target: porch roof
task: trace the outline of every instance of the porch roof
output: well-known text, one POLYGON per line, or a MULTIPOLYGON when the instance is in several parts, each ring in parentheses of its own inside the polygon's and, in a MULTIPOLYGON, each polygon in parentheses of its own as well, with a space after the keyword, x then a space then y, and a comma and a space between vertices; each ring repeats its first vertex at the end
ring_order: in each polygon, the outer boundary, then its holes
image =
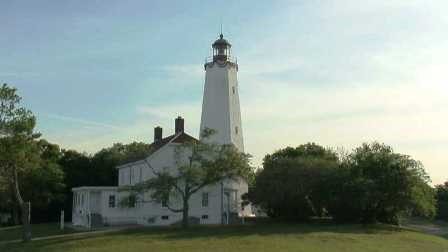
POLYGON ((96 191, 113 190, 118 190, 118 187, 116 186, 81 186, 83 187, 78 187, 72 188, 72 192, 83 191, 96 191))

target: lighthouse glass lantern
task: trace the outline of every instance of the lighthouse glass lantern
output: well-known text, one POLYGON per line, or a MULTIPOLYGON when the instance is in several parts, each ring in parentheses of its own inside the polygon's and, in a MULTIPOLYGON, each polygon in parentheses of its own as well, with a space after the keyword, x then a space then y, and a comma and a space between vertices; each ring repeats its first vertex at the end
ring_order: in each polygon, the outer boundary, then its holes
POLYGON ((223 34, 220 34, 220 38, 214 42, 212 46, 213 50, 213 60, 214 62, 219 61, 225 62, 226 61, 229 59, 230 59, 230 51, 231 45, 228 41, 223 38, 223 34))

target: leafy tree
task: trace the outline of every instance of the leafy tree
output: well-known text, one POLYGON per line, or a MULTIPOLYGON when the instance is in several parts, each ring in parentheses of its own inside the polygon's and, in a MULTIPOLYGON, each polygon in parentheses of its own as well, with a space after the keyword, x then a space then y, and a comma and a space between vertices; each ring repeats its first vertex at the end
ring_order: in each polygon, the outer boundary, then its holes
MULTIPOLYGON (((209 143, 205 141, 188 141, 179 145, 175 150, 176 167, 171 167, 166 169, 158 170, 151 166, 149 162, 146 163, 153 171, 154 176, 148 180, 135 186, 126 189, 141 193, 146 191, 150 192, 151 198, 154 201, 160 203, 164 201, 168 202, 167 206, 170 211, 177 213, 182 213, 182 227, 188 227, 189 223, 189 203, 191 196, 206 186, 213 185, 227 179, 246 179, 251 172, 251 168, 249 164, 249 155, 240 152, 232 145, 220 145, 209 143), (182 206, 173 206, 172 202, 167 199, 180 199, 182 206)), ((207 139, 215 131, 207 129, 202 132, 203 139, 207 139)), ((136 197, 132 193, 130 197, 136 197)))
POLYGON ((257 172, 255 180, 255 186, 250 188, 249 197, 250 201, 265 211, 269 216, 274 217, 303 220, 310 218, 312 216, 321 216, 325 214, 325 203, 323 199, 327 196, 320 186, 326 183, 325 179, 328 173, 338 167, 338 159, 335 153, 331 151, 313 143, 308 143, 295 148, 289 147, 279 150, 272 154, 266 155, 263 164, 263 169, 257 172))
POLYGON ((45 140, 42 139, 35 142, 40 160, 38 166, 34 169, 28 170, 21 175, 22 179, 22 185, 23 197, 29 199, 33 208, 33 222, 40 222, 55 221, 57 220, 65 198, 64 192, 65 190, 64 173, 58 162, 61 156, 61 152, 58 145, 52 144, 45 140))
POLYGON ((379 222, 399 224, 400 216, 411 213, 426 216, 433 216, 435 211, 433 191, 428 184, 430 179, 425 172, 421 163, 412 159, 409 156, 395 153, 391 147, 376 142, 369 144, 365 144, 355 149, 349 157, 344 165, 343 173, 338 175, 336 180, 340 186, 335 186, 333 193, 335 196, 329 208, 330 214, 337 219, 345 219, 358 220, 365 223, 379 222))
POLYGON ((78 152, 74 150, 62 150, 60 159, 58 160, 58 164, 61 166, 64 173, 64 184, 66 185, 64 195, 65 193, 65 199, 63 205, 60 207, 64 208, 66 220, 71 220, 72 210, 73 194, 71 190, 73 187, 86 186, 92 186, 99 185, 95 183, 96 177, 93 173, 93 169, 90 157, 86 154, 78 152))
POLYGON ((37 147, 33 140, 40 136, 33 132, 36 122, 36 120, 32 112, 20 106, 21 97, 17 95, 17 90, 3 83, 0 89, 0 171, 1 177, 6 178, 7 182, 13 189, 17 202, 21 209, 22 222, 24 227, 23 241, 29 241, 31 238, 31 231, 29 215, 30 204, 24 200, 21 193, 20 174, 36 167, 39 162, 39 157, 37 147))
POLYGON ((448 221, 448 182, 445 182, 444 184, 436 186, 436 190, 437 208, 437 218, 443 220, 448 221))
POLYGON ((110 148, 105 148, 94 154, 91 160, 93 171, 96 175, 95 180, 95 185, 108 186, 116 185, 118 178, 116 167, 117 165, 133 161, 142 159, 146 156, 149 151, 149 144, 144 143, 140 142, 134 142, 129 144, 115 143, 110 148))

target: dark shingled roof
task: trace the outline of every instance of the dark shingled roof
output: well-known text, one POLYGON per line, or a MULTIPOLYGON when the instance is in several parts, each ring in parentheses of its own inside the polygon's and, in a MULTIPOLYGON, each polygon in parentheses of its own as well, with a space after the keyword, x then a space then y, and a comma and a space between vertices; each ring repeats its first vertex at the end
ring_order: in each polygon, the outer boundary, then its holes
POLYGON ((198 141, 197 139, 191 136, 184 132, 182 132, 180 133, 171 135, 161 139, 160 141, 152 143, 149 147, 150 149, 148 156, 152 155, 154 153, 161 148, 167 144, 171 141, 173 141, 175 143, 183 143, 191 141, 198 141))
POLYGON ((200 141, 184 132, 179 132, 181 133, 174 134, 161 139, 160 141, 154 142, 153 143, 149 145, 149 149, 147 153, 143 156, 136 158, 132 160, 128 160, 124 163, 117 165, 120 166, 135 162, 142 160, 150 156, 158 150, 160 149, 167 144, 172 141, 174 143, 183 143, 191 141, 200 141))

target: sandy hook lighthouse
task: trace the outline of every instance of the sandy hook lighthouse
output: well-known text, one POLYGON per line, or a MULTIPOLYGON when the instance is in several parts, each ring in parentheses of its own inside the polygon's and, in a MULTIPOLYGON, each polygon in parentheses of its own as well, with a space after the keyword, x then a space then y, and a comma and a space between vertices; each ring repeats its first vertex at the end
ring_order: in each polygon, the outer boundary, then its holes
POLYGON ((200 128, 201 132, 205 128, 210 128, 216 130, 216 134, 211 136, 210 141, 220 144, 234 144, 240 151, 244 152, 243 133, 242 128, 237 79, 238 65, 231 57, 231 44, 224 38, 221 32, 219 39, 214 42, 212 46, 213 52, 212 58, 204 64, 205 72, 205 80, 202 109, 201 122, 200 128))

